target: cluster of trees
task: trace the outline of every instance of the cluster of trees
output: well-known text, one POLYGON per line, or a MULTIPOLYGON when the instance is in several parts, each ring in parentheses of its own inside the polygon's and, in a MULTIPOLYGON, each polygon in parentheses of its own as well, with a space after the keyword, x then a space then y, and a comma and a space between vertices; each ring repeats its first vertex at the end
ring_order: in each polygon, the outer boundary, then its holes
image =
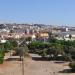
POLYGON ((11 52, 14 51, 15 51, 15 55, 21 56, 20 57, 20 61, 21 59, 21 58, 23 55, 26 56, 28 55, 28 48, 25 43, 19 45, 17 41, 13 39, 11 40, 9 40, 4 43, 0 43, 0 62, 2 65, 4 58, 4 56, 6 52, 10 52, 10 56, 11 56, 11 52))
POLYGON ((32 52, 36 53, 42 56, 43 58, 48 57, 50 59, 59 59, 57 58, 61 56, 62 57, 61 60, 62 60, 66 61, 64 60, 71 61, 71 63, 74 64, 75 58, 75 41, 70 41, 62 40, 58 40, 53 38, 48 40, 50 41, 45 43, 43 42, 33 42, 28 45, 28 47, 31 53, 32 52), (73 62, 74 63, 72 63, 72 62, 73 62))
POLYGON ((10 56, 11 54, 11 50, 13 50, 16 46, 17 48, 18 43, 14 40, 9 40, 4 43, 0 43, 0 64, 2 64, 4 60, 4 56, 6 52, 10 52, 10 56))
POLYGON ((38 53, 39 51, 45 49, 43 48, 47 48, 47 50, 50 46, 50 44, 49 43, 37 42, 32 42, 28 44, 28 49, 29 47, 30 52, 34 53, 38 53))

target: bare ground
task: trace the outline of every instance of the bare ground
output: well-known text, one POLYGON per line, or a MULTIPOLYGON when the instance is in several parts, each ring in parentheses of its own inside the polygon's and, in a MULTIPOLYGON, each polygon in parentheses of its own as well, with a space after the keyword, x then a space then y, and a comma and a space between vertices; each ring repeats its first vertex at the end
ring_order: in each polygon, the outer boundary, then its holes
MULTIPOLYGON (((39 60, 33 60, 29 58, 25 58, 25 60, 24 64, 25 62, 24 67, 24 75, 75 75, 75 73, 70 73, 72 72, 68 73, 69 69, 70 70, 68 66, 67 67, 68 63, 69 62, 65 62, 51 61, 47 61, 43 60, 45 61, 39 60)), ((22 62, 17 60, 13 60, 9 61, 5 61, 1 66, 0 64, 0 75, 22 75, 22 62)), ((31 56, 33 56, 32 54, 31 56)))

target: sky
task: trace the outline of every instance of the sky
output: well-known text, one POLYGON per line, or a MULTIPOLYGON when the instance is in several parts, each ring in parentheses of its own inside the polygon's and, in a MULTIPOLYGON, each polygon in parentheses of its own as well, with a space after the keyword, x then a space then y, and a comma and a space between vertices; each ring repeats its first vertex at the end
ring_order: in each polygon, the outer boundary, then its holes
POLYGON ((60 25, 64 25, 75 26, 75 0, 0 0, 0 22, 9 22, 24 23, 38 23, 45 24, 60 25))

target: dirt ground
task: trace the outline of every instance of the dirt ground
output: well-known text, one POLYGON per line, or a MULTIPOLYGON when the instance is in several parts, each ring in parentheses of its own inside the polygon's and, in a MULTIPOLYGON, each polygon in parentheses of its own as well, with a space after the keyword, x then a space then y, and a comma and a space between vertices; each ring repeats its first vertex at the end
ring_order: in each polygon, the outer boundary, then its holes
MULTIPOLYGON (((72 72, 69 73, 66 71, 70 70, 68 66, 67 67, 68 63, 67 62, 63 62, 53 61, 47 61, 43 60, 45 61, 41 60, 34 60, 33 58, 33 60, 30 58, 25 58, 24 65, 24 75, 75 75, 75 73, 70 73, 72 72)), ((1 65, 0 66, 0 75, 22 75, 22 62, 17 60, 10 60, 12 61, 8 60, 10 61, 6 61, 1 65)))

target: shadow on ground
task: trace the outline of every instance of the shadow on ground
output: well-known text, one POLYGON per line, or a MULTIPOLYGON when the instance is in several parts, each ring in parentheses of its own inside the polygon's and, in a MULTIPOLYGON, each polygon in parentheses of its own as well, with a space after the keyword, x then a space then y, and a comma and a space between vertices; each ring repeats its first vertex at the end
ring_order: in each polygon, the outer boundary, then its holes
POLYGON ((49 61, 49 59, 47 58, 36 57, 32 57, 32 60, 39 61, 49 61))
POLYGON ((58 64, 62 64, 67 62, 65 61, 54 61, 54 63, 58 64))
POLYGON ((20 58, 9 58, 4 61, 21 61, 20 58))
POLYGON ((75 73, 75 70, 71 69, 64 69, 63 71, 59 71, 59 73, 75 73))
POLYGON ((65 57, 57 57, 56 60, 53 56, 53 58, 45 57, 44 58, 40 57, 32 57, 32 60, 39 61, 56 61, 53 63, 59 63, 57 64, 67 62, 64 58, 65 57))

